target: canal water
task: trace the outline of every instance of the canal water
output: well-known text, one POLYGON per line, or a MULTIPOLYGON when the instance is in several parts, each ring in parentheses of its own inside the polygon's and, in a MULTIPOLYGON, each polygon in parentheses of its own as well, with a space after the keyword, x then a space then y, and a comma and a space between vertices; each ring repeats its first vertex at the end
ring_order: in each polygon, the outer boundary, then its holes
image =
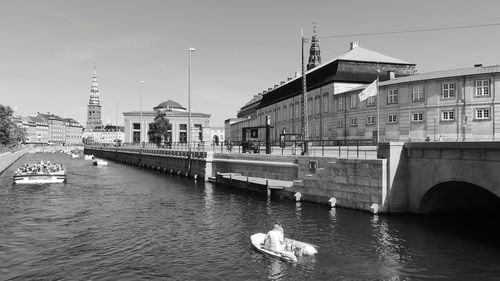
MULTIPOLYGON (((27 154, 0 175, 0 280, 500 280, 500 248, 494 237, 478 235, 487 230, 465 231, 466 225, 452 224, 446 219, 437 220, 413 216, 375 216, 365 212, 342 209, 331 209, 326 206, 275 199, 269 200, 263 195, 246 192, 150 170, 112 162, 108 166, 98 167, 82 159, 70 159, 66 154, 27 154), (313 257, 303 257, 295 264, 268 257, 251 248, 250 234, 269 231, 276 219, 284 226, 285 236, 317 245, 320 253, 313 257), (12 176, 15 169, 22 164, 43 159, 66 164, 69 182, 63 184, 41 185, 13 185, 12 176)), ((495 227, 497 222, 490 222, 487 227, 495 227)))

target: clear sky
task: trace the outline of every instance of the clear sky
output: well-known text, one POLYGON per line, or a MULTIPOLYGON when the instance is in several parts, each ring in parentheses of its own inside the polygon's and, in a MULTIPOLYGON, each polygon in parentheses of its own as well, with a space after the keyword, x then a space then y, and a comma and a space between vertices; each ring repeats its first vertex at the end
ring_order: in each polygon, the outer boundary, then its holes
POLYGON ((119 124, 124 124, 121 112, 139 110, 139 81, 145 80, 142 91, 142 109, 150 110, 161 102, 171 99, 187 108, 188 76, 188 49, 193 46, 196 50, 192 57, 191 80, 192 111, 212 114, 211 126, 222 126, 225 119, 235 117, 238 110, 256 94, 271 87, 300 70, 300 29, 304 28, 304 36, 311 37, 313 22, 317 24, 322 60, 327 61, 347 51, 351 41, 358 41, 360 46, 387 55, 416 64, 419 72, 466 67, 479 63, 486 65, 500 64, 500 25, 483 27, 425 32, 330 38, 320 38, 337 35, 438 27, 500 23, 500 1, 430 0, 409 1, 401 0, 300 1, 288 0, 182 0, 177 1, 143 0, 0 0, 0 103, 17 109, 16 113, 25 115, 46 112, 74 118, 85 126, 93 66, 97 66, 103 121, 115 123, 117 107, 119 124))

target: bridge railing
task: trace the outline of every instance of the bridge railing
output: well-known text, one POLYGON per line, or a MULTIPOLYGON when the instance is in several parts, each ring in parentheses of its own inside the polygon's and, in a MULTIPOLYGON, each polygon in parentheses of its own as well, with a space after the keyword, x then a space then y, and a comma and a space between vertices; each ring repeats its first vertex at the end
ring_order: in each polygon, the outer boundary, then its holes
MULTIPOLYGON (((370 158, 372 159, 377 157, 377 149, 375 143, 371 140, 314 140, 307 143, 307 155, 348 158, 370 158)), ((266 142, 262 141, 249 141, 245 142, 237 141, 224 141, 217 144, 213 143, 199 142, 192 142, 190 150, 198 156, 198 152, 235 153, 266 154, 266 142)), ((151 153, 166 154, 170 151, 188 151, 188 144, 184 142, 174 142, 159 146, 153 143, 144 143, 140 144, 124 143, 117 147, 112 144, 99 144, 87 145, 86 147, 99 150, 123 152, 151 153)), ((286 141, 270 141, 270 154, 275 155, 302 155, 304 150, 304 143, 301 141, 284 140, 286 141)))

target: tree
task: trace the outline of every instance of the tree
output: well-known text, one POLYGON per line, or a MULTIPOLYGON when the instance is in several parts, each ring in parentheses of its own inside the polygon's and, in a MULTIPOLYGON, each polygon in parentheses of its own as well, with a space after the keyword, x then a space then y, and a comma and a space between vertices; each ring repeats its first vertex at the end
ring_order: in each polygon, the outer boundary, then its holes
POLYGON ((13 110, 8 106, 0 105, 0 144, 4 146, 10 145, 11 143, 11 134, 12 130, 15 125, 13 121, 12 120, 13 110))
POLYGON ((158 147, 163 146, 161 145, 165 143, 169 144, 171 140, 170 140, 168 131, 171 130, 171 124, 170 124, 168 119, 165 118, 165 113, 159 112, 155 118, 153 123, 150 124, 149 128, 148 135, 150 142, 155 142, 158 147))

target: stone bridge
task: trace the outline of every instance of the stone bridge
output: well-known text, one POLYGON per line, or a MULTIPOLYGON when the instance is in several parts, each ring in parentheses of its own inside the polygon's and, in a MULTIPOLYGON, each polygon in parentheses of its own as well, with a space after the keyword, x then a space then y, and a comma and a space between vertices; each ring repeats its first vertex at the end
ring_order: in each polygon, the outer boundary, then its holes
POLYGON ((500 142, 423 142, 419 143, 385 143, 380 145, 379 157, 388 159, 388 188, 384 206, 385 212, 393 212, 408 211, 414 213, 453 212, 460 211, 469 213, 479 211, 497 211, 500 207, 500 142))

